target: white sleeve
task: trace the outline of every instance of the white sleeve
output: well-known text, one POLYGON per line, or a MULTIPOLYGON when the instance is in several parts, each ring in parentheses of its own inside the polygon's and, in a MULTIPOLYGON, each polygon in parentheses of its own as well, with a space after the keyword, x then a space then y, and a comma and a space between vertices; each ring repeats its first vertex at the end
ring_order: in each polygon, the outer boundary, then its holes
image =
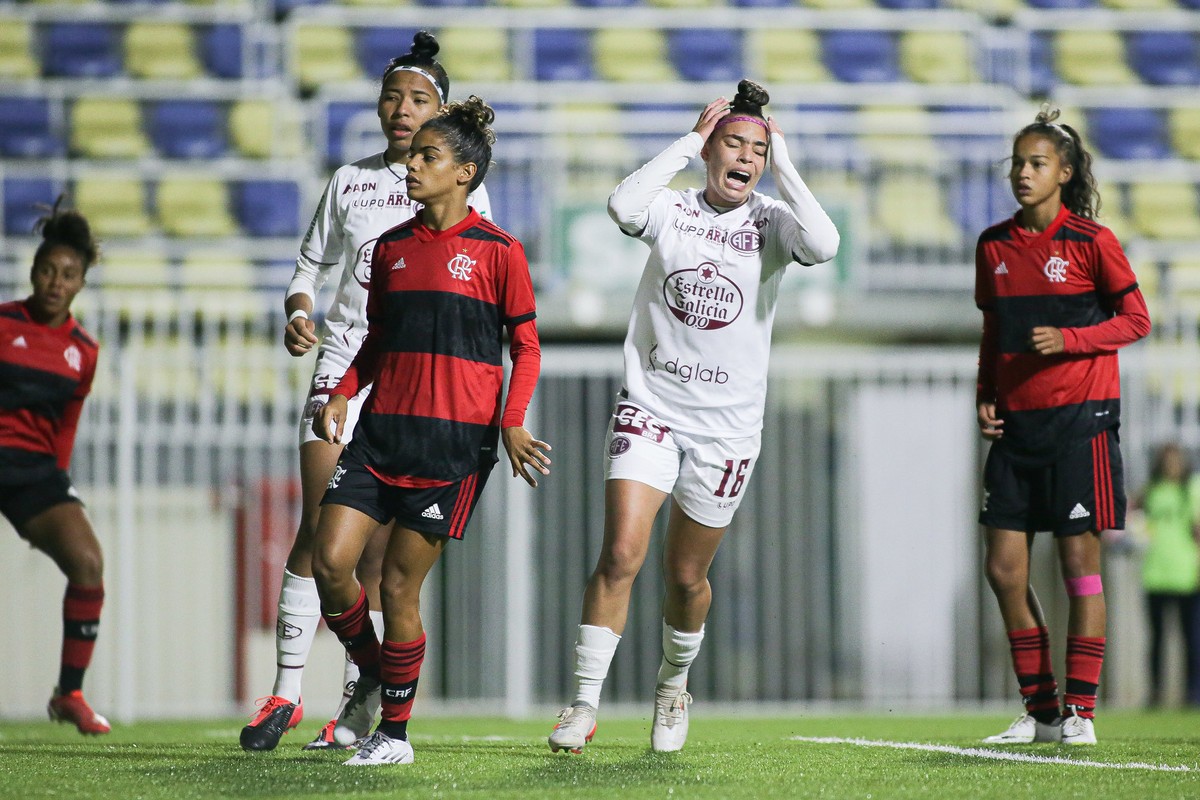
POLYGON ((609 196, 608 207, 609 215, 625 233, 633 236, 652 235, 656 232, 651 229, 651 207, 677 173, 698 155, 703 145, 703 139, 696 132, 691 132, 674 142, 642 167, 624 179, 609 196))
POLYGON ((315 303, 317 294, 327 279, 332 269, 341 260, 344 234, 342 221, 339 217, 337 204, 339 175, 335 172, 322 196, 300 248, 293 276, 286 290, 285 298, 300 293, 307 294, 315 303))
POLYGON ((770 138, 771 170, 782 199, 790 213, 776 215, 778 221, 777 234, 780 245, 791 258, 805 266, 829 261, 836 255, 840 242, 840 236, 834 224, 805 183, 789 159, 784 139, 781 135, 773 133, 770 138))
POLYGON ((468 196, 468 204, 473 208, 484 218, 494 221, 492 208, 490 204, 490 198, 485 185, 482 184, 468 196))

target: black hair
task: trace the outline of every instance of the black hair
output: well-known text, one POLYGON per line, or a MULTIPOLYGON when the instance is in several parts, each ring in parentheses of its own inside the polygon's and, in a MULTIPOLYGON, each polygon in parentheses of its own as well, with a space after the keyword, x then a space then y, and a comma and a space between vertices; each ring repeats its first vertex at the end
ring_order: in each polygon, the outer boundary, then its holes
POLYGON ((1168 442, 1160 447, 1155 454, 1151 470, 1151 483, 1157 483, 1166 479, 1166 462, 1168 454, 1173 452, 1178 453, 1182 461, 1182 474, 1179 479, 1184 485, 1188 484, 1192 472, 1191 459, 1182 446, 1172 442, 1168 442))
POLYGON ((426 30, 421 30, 414 34, 412 47, 408 53, 392 58, 383 73, 383 82, 396 68, 407 66, 420 68, 434 77, 441 92, 441 98, 444 103, 449 98, 450 80, 445 70, 435 58, 441 47, 433 34, 426 30))
POLYGON ((66 246, 76 251, 81 259, 85 271, 96 262, 99 256, 99 246, 92 233, 91 228, 86 218, 76 210, 61 208, 65 198, 61 194, 50 208, 44 207, 48 213, 37 220, 33 228, 33 232, 41 234, 42 240, 34 254, 33 263, 37 263, 55 246, 66 246))
POLYGON ((1021 129, 1013 139, 1014 153, 1018 142, 1027 135, 1039 135, 1051 140, 1061 160, 1072 167, 1072 176, 1062 188, 1061 198, 1063 203, 1071 212, 1088 219, 1095 219, 1101 207, 1101 201, 1092 169, 1093 158, 1085 148, 1078 132, 1070 126, 1059 122, 1060 110, 1044 103, 1034 122, 1021 129))
POLYGON ((748 79, 742 79, 737 86, 737 93, 730 105, 730 114, 743 114, 765 119, 763 108, 770 100, 769 94, 766 89, 759 84, 748 79))
POLYGON ((438 115, 423 124, 422 130, 429 129, 440 132, 451 150, 458 164, 475 163, 477 168, 468 190, 473 191, 481 185, 490 164, 495 135, 490 126, 495 117, 494 111, 479 97, 472 95, 467 100, 450 104, 438 115))

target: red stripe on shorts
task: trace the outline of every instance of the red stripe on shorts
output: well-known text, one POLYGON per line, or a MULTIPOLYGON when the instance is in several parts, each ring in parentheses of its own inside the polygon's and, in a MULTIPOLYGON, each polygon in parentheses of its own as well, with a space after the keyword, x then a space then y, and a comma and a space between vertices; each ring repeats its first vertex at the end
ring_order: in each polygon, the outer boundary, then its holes
POLYGON ((1093 439, 1093 459, 1094 481, 1096 500, 1096 530, 1101 531, 1111 528, 1115 519, 1115 512, 1112 494, 1111 473, 1109 458, 1107 432, 1103 432, 1093 439))
POLYGON ((478 473, 473 473, 461 482, 459 494, 453 509, 450 528, 448 534, 450 538, 461 539, 470 510, 478 473))

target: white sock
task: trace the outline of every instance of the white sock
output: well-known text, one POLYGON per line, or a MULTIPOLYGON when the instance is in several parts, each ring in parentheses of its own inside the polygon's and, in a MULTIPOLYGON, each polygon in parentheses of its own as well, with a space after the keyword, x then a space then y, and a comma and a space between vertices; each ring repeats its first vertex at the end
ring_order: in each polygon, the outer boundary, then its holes
POLYGON ((704 626, 697 632, 683 632, 672 627, 664 621, 662 628, 663 658, 658 672, 657 681, 658 688, 667 688, 681 690, 686 688, 688 673, 691 664, 697 655, 704 637, 704 626))
POLYGON ((300 700, 302 674, 321 618, 319 598, 314 578, 298 576, 285 569, 278 602, 276 636, 277 670, 273 693, 297 704, 300 700))
MULTIPOLYGON (((344 665, 343 681, 341 698, 333 718, 338 719, 352 695, 352 688, 359 678, 360 672, 358 667, 347 654, 344 665)), ((369 610, 369 616, 378 639, 382 643, 384 639, 384 620, 383 611, 369 610)))
POLYGON ((585 703, 598 709, 601 691, 610 665, 621 637, 607 627, 580 625, 575 650, 575 674, 577 681, 577 687, 575 703, 585 703))

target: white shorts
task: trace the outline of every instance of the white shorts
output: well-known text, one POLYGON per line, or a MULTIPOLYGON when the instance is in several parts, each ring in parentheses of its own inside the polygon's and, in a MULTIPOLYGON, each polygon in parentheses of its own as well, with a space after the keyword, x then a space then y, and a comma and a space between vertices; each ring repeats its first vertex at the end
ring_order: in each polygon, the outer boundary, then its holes
POLYGON ((619 399, 615 407, 606 442, 606 478, 635 480, 672 495, 682 510, 693 520, 709 527, 722 528, 729 525, 741 501, 761 448, 761 432, 748 437, 728 438, 687 434, 671 429, 640 406, 626 399, 619 399))
MULTIPOLYGON (((300 445, 310 442, 323 441, 314 432, 312 427, 315 416, 328 401, 332 389, 336 387, 345 371, 336 372, 324 371, 319 364, 313 375, 308 396, 300 419, 299 436, 300 445)), ((352 439, 362 406, 372 386, 368 385, 353 397, 348 399, 347 418, 343 426, 342 442, 347 443, 352 439)))

